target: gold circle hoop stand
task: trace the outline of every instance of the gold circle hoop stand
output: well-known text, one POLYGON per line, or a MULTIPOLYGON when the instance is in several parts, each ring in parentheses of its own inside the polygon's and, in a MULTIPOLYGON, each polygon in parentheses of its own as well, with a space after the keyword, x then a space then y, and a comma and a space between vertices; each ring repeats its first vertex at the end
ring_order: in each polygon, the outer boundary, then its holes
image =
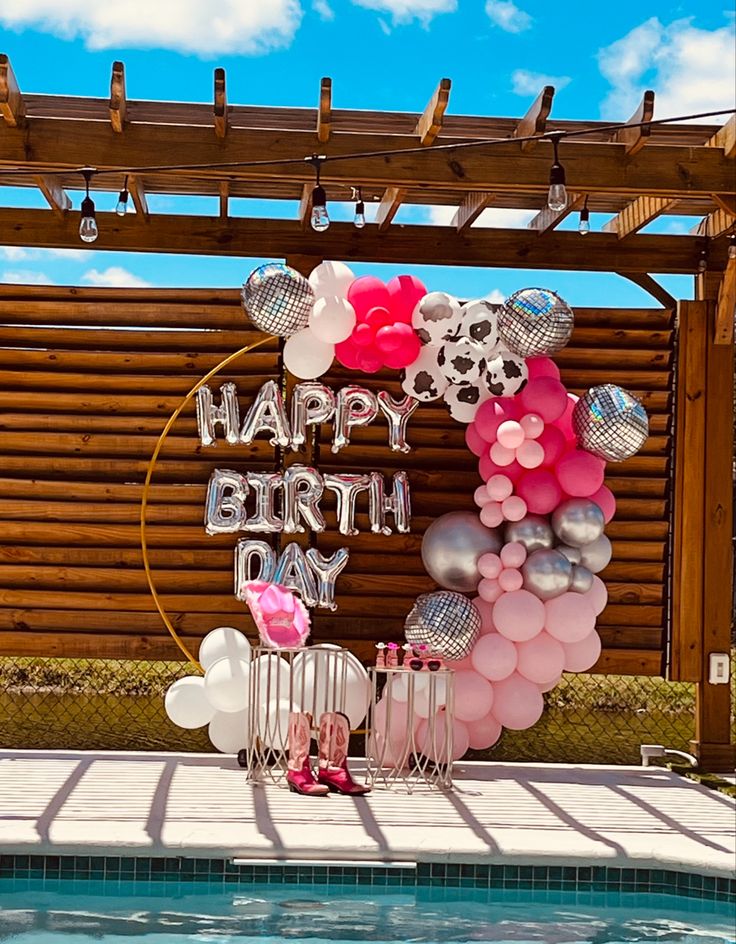
POLYGON ((160 435, 148 464, 141 501, 140 522, 140 535, 142 556, 147 582, 156 607, 169 633, 181 651, 191 663, 201 670, 201 665, 189 650, 174 628, 159 598, 152 576, 148 554, 146 515, 152 477, 159 455, 167 436, 183 409, 200 388, 221 371, 240 357, 260 347, 269 341, 277 339, 273 334, 242 348, 227 357, 214 367, 192 387, 172 414, 160 435))

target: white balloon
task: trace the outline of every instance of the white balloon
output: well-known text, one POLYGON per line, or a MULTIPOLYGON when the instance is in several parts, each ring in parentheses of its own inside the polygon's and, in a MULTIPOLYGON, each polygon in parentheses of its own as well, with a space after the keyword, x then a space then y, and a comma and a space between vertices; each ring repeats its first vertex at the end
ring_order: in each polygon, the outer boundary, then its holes
POLYGON ((446 704, 447 696, 447 687, 445 678, 437 676, 434 680, 434 695, 432 701, 432 686, 428 684, 415 692, 414 703, 414 713, 418 716, 424 718, 429 718, 430 714, 434 714, 438 709, 446 704))
POLYGON ((208 727, 208 737, 213 746, 219 751, 226 754, 236 754, 242 749, 249 748, 251 737, 249 712, 247 710, 234 713, 216 712, 208 727))
POLYGON ((455 335, 460 326, 462 318, 462 310, 460 302, 453 296, 443 292, 431 292, 423 297, 416 305, 412 315, 412 325, 423 344, 441 345, 444 340, 455 335))
POLYGON ((449 386, 449 382, 442 372, 437 361, 440 348, 430 345, 426 345, 421 348, 418 358, 402 372, 402 380, 401 385, 404 392, 416 399, 423 402, 429 402, 440 398, 449 386))
POLYGON ((294 700, 302 710, 311 713, 317 722, 324 711, 342 711, 349 717, 351 728, 357 728, 366 716, 371 689, 367 672, 355 655, 332 644, 321 644, 295 656, 292 669, 294 700))
POLYGON ((298 709, 285 697, 277 701, 273 700, 259 705, 258 711, 257 728, 258 735, 266 746, 276 750, 286 751, 288 747, 288 736, 289 716, 291 712, 298 709))
POLYGON ((249 684, 256 686, 255 700, 260 706, 270 701, 290 698, 290 690, 291 672, 288 662, 276 654, 276 653, 261 655, 250 664, 248 676, 249 684))
POLYGON ((451 417, 459 422, 467 424, 472 423, 478 410, 482 403, 491 398, 491 394, 482 383, 450 384, 444 395, 444 399, 449 408, 451 417))
POLYGON ((349 267, 341 262, 325 261, 318 265, 311 273, 308 280, 316 296, 321 297, 332 296, 345 297, 350 284, 354 281, 355 275, 349 267))
POLYGON ((215 662, 227 656, 248 662, 251 656, 251 645, 243 633, 233 627, 220 627, 213 630, 205 636, 200 645, 199 652, 199 662, 206 671, 215 662))
POLYGON ((205 673, 204 684, 207 699, 214 709, 218 711, 234 713, 245 710, 249 703, 249 679, 251 663, 235 658, 225 657, 211 664, 205 673))
POLYGON ((353 307, 347 299, 336 296, 319 297, 315 303, 309 321, 309 327, 316 338, 326 343, 335 344, 347 339, 351 334, 356 322, 356 315, 353 307))
POLYGON ((198 676, 189 676, 178 680, 171 685, 165 696, 165 706, 166 714, 173 723, 180 727, 188 729, 196 729, 209 723, 215 714, 215 710, 207 699, 205 690, 204 679, 198 676))
POLYGON ((307 327, 290 336, 285 342, 283 352, 283 361, 288 370, 296 377, 306 380, 318 378, 328 370, 332 363, 334 356, 334 344, 324 342, 315 336, 311 328, 307 327))

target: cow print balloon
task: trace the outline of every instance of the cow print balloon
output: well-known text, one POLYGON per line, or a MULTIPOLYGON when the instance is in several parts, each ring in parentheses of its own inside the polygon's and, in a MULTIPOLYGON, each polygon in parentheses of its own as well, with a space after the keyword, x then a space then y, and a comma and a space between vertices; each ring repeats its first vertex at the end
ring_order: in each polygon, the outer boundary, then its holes
POLYGON ((444 340, 456 334, 461 322, 462 314, 461 304, 455 297, 443 292, 433 292, 424 296, 418 303, 414 310, 412 318, 412 326, 423 344, 432 344, 439 347, 444 340))
POLYGON ((424 402, 439 399, 447 389, 449 382, 442 372, 437 362, 438 348, 431 346, 423 346, 417 359, 401 373, 401 385, 404 392, 415 399, 424 402))
POLYGON ((458 422, 468 424, 473 421, 480 405, 492 396, 482 383, 466 384, 451 384, 444 395, 444 399, 449 408, 450 415, 458 422))
POLYGON ((520 392, 526 384, 528 377, 528 369, 523 358, 506 350, 502 350, 488 361, 484 379, 484 383, 491 395, 501 397, 510 397, 520 392))
POLYGON ((484 299, 465 303, 462 309, 462 320, 459 331, 460 336, 467 337, 479 343, 483 348, 484 355, 487 359, 496 351, 500 344, 500 339, 498 331, 498 311, 504 306, 494 305, 484 299))
POLYGON ((452 383, 472 383, 480 377, 486 366, 482 346, 477 342, 465 337, 459 337, 445 342, 439 351, 437 362, 445 377, 452 383))

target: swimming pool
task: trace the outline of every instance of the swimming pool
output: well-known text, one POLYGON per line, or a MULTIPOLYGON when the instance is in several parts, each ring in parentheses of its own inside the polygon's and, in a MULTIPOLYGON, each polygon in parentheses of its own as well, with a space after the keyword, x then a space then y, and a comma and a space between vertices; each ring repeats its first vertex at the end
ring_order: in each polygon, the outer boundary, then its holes
POLYGON ((86 944, 92 940, 109 944, 183 944, 187 942, 235 944, 257 940, 265 944, 288 941, 339 944, 397 942, 404 944, 437 944, 484 941, 613 944, 656 941, 679 944, 733 944, 733 904, 661 894, 492 888, 394 887, 287 884, 212 885, 194 882, 120 882, 26 879, 1 879, 0 884, 0 940, 18 944, 86 944))

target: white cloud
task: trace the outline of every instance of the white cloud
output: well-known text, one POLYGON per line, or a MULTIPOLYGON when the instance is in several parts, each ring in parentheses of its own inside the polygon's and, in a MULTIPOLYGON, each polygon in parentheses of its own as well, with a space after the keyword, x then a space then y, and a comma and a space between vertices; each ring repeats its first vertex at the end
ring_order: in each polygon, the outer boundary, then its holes
POLYGON ((502 292, 499 289, 495 288, 484 296, 485 300, 492 304, 503 304, 505 301, 507 296, 502 292))
POLYGON ((334 19, 335 15, 327 0, 312 0, 312 8, 323 21, 331 21, 334 19))
POLYGON ((32 270, 16 270, 12 271, 8 270, 3 272, 0 281, 5 283, 22 284, 48 285, 53 283, 52 279, 44 273, 32 270))
POLYGON ((155 4, 145 0, 124 0, 113 4, 103 0, 5 0, 0 8, 0 24, 13 29, 29 27, 70 40, 81 36, 89 49, 160 48, 205 57, 227 54, 258 54, 289 46, 301 22, 302 10, 299 0, 268 0, 262 3, 251 0, 222 0, 214 7, 199 0, 159 0, 155 4))
MULTIPOLYGON (((678 20, 664 26, 657 17, 652 17, 598 53, 599 69, 613 87, 601 106, 602 117, 607 120, 624 120, 635 110, 646 87, 656 90, 655 117, 668 117, 734 107, 734 76, 736 72, 736 31, 733 23, 710 31, 693 27, 692 18, 678 20)), ((702 119, 711 123, 725 122, 727 115, 722 118, 702 119)))
POLYGON ((0 258, 11 262, 26 261, 32 258, 32 253, 25 249, 20 247, 10 246, 0 246, 0 258))
POLYGON ((532 18, 529 14, 517 7, 513 0, 487 0, 485 8, 486 13, 493 23, 505 31, 512 33, 518 33, 530 28, 532 24, 532 18))
POLYGON ((68 261, 85 262, 89 262, 91 256, 94 255, 93 251, 86 249, 77 249, 50 248, 37 250, 41 253, 48 253, 49 256, 64 259, 68 261))
POLYGON ((111 266, 104 270, 91 269, 82 275, 82 280, 92 285, 106 287, 115 287, 138 288, 148 287, 150 283, 120 266, 111 266))
POLYGON ((512 85, 514 94, 525 96, 538 95, 544 86, 551 85, 558 91, 566 87, 572 79, 567 76, 552 76, 521 69, 513 71, 512 78, 512 85))
POLYGON ((394 24, 410 23, 412 20, 416 19, 426 26, 436 14, 451 13, 457 11, 457 0, 351 0, 355 5, 382 13, 390 13, 394 24))
MULTIPOLYGON (((538 211, 520 209, 489 207, 483 211, 473 225, 477 227, 500 228, 525 228, 538 211)), ((457 209, 451 206, 431 206, 427 208, 430 223, 441 226, 450 225, 457 209)))

